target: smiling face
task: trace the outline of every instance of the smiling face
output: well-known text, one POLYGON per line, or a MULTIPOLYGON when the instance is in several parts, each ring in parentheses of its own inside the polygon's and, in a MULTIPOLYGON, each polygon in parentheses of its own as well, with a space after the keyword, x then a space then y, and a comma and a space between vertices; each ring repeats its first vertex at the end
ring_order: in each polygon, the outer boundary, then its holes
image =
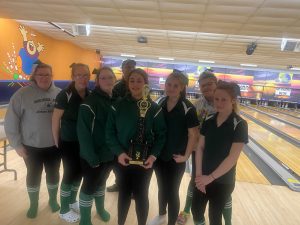
POLYGON ((216 89, 215 93, 214 94, 214 105, 216 109, 216 111, 221 113, 232 112, 233 110, 233 106, 236 102, 236 99, 233 99, 227 91, 223 89, 216 89))
POLYGON ((217 85, 214 79, 210 78, 206 78, 206 79, 201 80, 200 84, 199 87, 200 85, 200 90, 205 98, 209 100, 212 100, 214 97, 214 93, 216 89, 217 85))
POLYGON ((134 72, 130 74, 128 82, 128 87, 131 94, 134 98, 141 98, 143 94, 143 88, 146 83, 143 76, 141 74, 134 72))
POLYGON ((34 74, 34 79, 38 87, 44 90, 48 90, 51 85, 52 81, 52 72, 50 68, 37 68, 34 74))
POLYGON ((107 69, 103 69, 105 70, 102 70, 98 76, 98 77, 97 81, 99 86, 101 90, 109 94, 111 93, 115 83, 116 79, 115 75, 109 70, 107 69))
POLYGON ((171 77, 166 81, 165 86, 165 92, 167 96, 172 98, 173 97, 179 97, 181 92, 184 90, 184 86, 181 81, 177 78, 173 77, 171 77))
POLYGON ((75 82, 75 88, 78 90, 82 90, 86 89, 89 83, 90 78, 90 74, 88 68, 85 66, 77 66, 74 70, 73 75, 72 77, 75 82))
POLYGON ((37 50, 35 45, 33 41, 28 41, 26 46, 27 50, 27 51, 30 55, 34 55, 36 53, 36 49, 37 50))

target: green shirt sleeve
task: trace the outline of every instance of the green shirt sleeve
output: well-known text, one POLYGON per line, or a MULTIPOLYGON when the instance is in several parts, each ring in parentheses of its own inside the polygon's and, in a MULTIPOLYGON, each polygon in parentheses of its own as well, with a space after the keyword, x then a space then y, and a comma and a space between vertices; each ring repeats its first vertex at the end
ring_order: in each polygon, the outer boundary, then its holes
POLYGON ((166 126, 164 116, 161 108, 159 107, 157 111, 154 116, 153 129, 154 136, 154 140, 153 145, 150 152, 151 152, 150 154, 156 157, 158 157, 160 153, 164 146, 166 139, 166 126))
POLYGON ((93 137, 93 133, 95 118, 95 113, 89 104, 83 104, 81 105, 80 105, 78 118, 77 125, 77 132, 80 145, 80 156, 88 162, 92 167, 98 165, 99 165, 99 158, 95 152, 93 137))
POLYGON ((114 106, 112 106, 109 114, 106 126, 106 141, 109 148, 114 154, 118 156, 124 152, 124 151, 119 141, 117 136, 116 121, 116 110, 114 106))

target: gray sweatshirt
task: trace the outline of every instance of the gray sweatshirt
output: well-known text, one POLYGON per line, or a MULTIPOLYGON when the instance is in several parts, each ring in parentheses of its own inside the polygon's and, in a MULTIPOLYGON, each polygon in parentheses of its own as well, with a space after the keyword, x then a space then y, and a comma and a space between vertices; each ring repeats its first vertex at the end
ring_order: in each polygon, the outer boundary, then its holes
POLYGON ((54 82, 47 91, 40 89, 33 81, 29 86, 23 87, 20 89, 12 96, 6 113, 4 126, 6 134, 10 144, 14 148, 21 147, 23 144, 31 147, 42 148, 55 146, 52 133, 52 115, 54 107, 55 99, 60 90, 59 88, 55 87, 54 82))

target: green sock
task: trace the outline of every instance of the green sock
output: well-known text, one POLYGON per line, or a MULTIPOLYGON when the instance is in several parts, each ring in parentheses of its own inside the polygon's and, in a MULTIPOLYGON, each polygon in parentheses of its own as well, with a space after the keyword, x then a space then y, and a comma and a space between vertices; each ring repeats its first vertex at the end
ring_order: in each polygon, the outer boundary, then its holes
POLYGON ((35 218, 37 216, 38 208, 39 195, 39 191, 40 187, 31 187, 27 186, 27 189, 29 197, 30 202, 30 206, 27 212, 27 217, 30 218, 35 218))
POLYGON ((79 189, 80 183, 81 182, 74 182, 71 187, 71 191, 70 204, 72 204, 76 202, 77 194, 79 189))
POLYGON ((57 201, 58 184, 51 184, 47 183, 47 187, 49 195, 49 202, 48 202, 50 207, 51 207, 52 212, 55 212, 59 210, 60 208, 60 207, 57 201))
POLYGON ((106 211, 104 207, 105 193, 105 186, 101 186, 94 194, 96 208, 97 212, 102 220, 105 222, 108 222, 110 220, 110 216, 109 212, 106 211))
POLYGON ((60 192, 60 199, 61 205, 60 214, 64 214, 70 211, 70 207, 69 206, 71 198, 71 185, 66 185, 68 184, 61 183, 60 192))
POLYGON ((79 225, 92 225, 91 218, 91 210, 93 202, 93 196, 91 195, 87 195, 82 192, 80 192, 79 197, 80 215, 80 221, 79 225))
POLYGON ((225 225, 231 225, 232 211, 232 199, 231 195, 228 199, 222 212, 225 222, 225 225))
POLYGON ((184 210, 184 212, 189 214, 191 209, 192 202, 193 192, 193 187, 194 186, 190 185, 188 187, 186 199, 184 210))

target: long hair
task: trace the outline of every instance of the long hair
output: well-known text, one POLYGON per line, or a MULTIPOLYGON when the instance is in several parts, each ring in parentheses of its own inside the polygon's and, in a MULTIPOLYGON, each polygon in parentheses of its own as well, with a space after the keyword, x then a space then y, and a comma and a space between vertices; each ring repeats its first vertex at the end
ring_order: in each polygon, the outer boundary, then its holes
POLYGON ((216 90, 223 90, 227 92, 232 99, 233 100, 235 100, 235 103, 233 105, 233 110, 235 113, 239 113, 239 105, 237 99, 239 91, 238 89, 237 91, 237 84, 232 82, 230 82, 220 81, 222 80, 218 81, 216 90))

